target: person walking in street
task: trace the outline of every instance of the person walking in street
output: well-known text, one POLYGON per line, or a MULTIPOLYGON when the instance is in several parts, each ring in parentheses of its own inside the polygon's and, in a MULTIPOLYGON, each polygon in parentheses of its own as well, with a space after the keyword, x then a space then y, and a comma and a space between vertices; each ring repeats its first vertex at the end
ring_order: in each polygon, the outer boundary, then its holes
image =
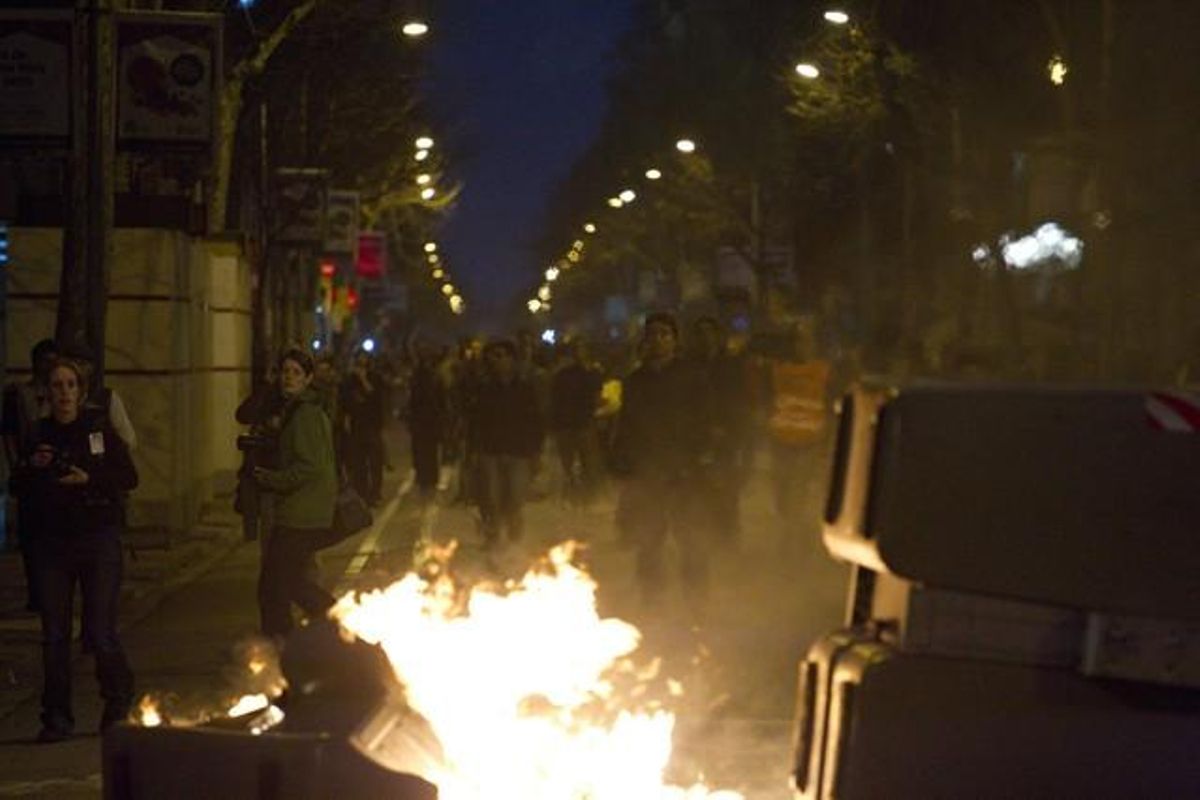
MULTIPOLYGON (((2 431, 9 474, 13 475, 18 467, 22 454, 28 451, 41 419, 49 415, 49 373, 58 356, 58 349, 53 339, 42 339, 32 349, 30 354, 31 374, 29 381, 11 384, 4 389, 2 431)), ((26 582, 26 610, 35 613, 39 610, 36 582, 37 572, 33 565, 34 544, 32 538, 33 525, 23 520, 23 512, 19 495, 14 490, 10 507, 14 513, 9 513, 10 527, 14 528, 21 553, 26 582)))
POLYGON ((636 576, 644 601, 652 608, 660 603, 666 584, 664 549, 669 536, 673 536, 680 552, 683 589, 689 611, 699 622, 705 614, 709 587, 709 556, 713 538, 712 521, 700 496, 713 464, 713 426, 709 404, 709 388, 703 374, 678 357, 679 340, 677 323, 673 315, 661 311, 646 316, 641 347, 641 363, 626 381, 613 445, 612 466, 617 477, 623 479, 620 523, 623 536, 636 547, 636 576))
POLYGON ((104 704, 99 727, 102 731, 127 717, 133 699, 134 677, 117 634, 118 602, 123 566, 121 536, 125 526, 125 495, 136 487, 139 479, 126 444, 113 428, 107 414, 88 412, 84 406, 88 391, 86 371, 78 364, 66 359, 56 361, 49 372, 50 415, 40 421, 14 478, 18 485, 35 549, 34 564, 42 626, 43 694, 39 742, 58 742, 70 737, 74 727, 71 693, 72 670, 70 652, 75 588, 82 594, 82 621, 95 657, 95 670, 104 704))
POLYGON ((514 543, 523 535, 523 510, 535 465, 543 446, 544 428, 533 384, 518 374, 516 346, 509 340, 490 341, 483 352, 486 371, 470 421, 470 435, 476 447, 478 476, 478 502, 485 545, 493 547, 500 543, 502 532, 514 543))
POLYGON ((588 357, 586 343, 580 338, 572 338, 563 345, 564 361, 551 379, 550 402, 550 425, 563 474, 563 496, 570 502, 585 504, 591 500, 598 477, 599 446, 596 415, 599 407, 603 376, 588 357))
POLYGON ((719 543, 732 546, 736 544, 740 535, 740 498, 749 470, 748 458, 751 454, 747 444, 750 439, 753 413, 749 371, 745 359, 730 353, 725 332, 717 318, 703 315, 693 323, 689 350, 691 365, 703 374, 710 389, 710 407, 713 417, 714 451, 713 480, 703 497, 710 507, 719 543))
POLYGON ((410 381, 407 419, 415 484, 423 500, 428 500, 436 492, 439 481, 442 445, 448 420, 448 393, 438 370, 438 353, 432 345, 426 342, 420 342, 415 345, 415 365, 410 381))
POLYGON ((345 444, 342 454, 351 485, 368 504, 376 505, 381 501, 383 462, 383 431, 386 409, 386 395, 383 382, 373 367, 371 356, 360 352, 344 382, 341 397, 341 408, 347 423, 345 444))
POLYGON ((310 355, 299 348, 288 348, 279 360, 280 391, 284 399, 276 466, 255 468, 254 477, 261 487, 274 495, 274 523, 266 542, 261 564, 258 591, 262 632, 269 637, 285 637, 292 627, 292 604, 297 604, 311 619, 323 615, 334 602, 333 596, 318 584, 309 568, 317 552, 328 540, 338 488, 331 424, 321 404, 321 397, 311 386, 315 366, 310 355))
POLYGON ((779 547, 783 552, 793 552, 798 541, 816 535, 820 517, 821 470, 826 458, 830 411, 831 364, 818 356, 814 327, 811 319, 803 319, 793 328, 787 354, 770 362, 770 373, 768 430, 771 446, 774 503, 781 529, 779 547))

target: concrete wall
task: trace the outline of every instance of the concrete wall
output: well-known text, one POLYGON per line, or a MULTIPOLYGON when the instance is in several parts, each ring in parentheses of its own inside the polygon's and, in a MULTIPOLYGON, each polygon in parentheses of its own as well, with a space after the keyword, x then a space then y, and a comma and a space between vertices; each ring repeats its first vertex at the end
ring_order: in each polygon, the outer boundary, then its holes
MULTIPOLYGON (((140 441, 134 457, 142 480, 131 502, 131 524, 177 532, 193 524, 203 504, 231 490, 240 460, 233 441, 240 430, 232 416, 237 404, 250 388, 250 277, 237 243, 194 239, 173 230, 119 229, 114 233, 114 257, 107 322, 107 382, 125 401, 140 441)), ((16 229, 11 232, 8 302, 7 360, 12 378, 23 379, 28 375, 28 352, 33 343, 54 333, 61 254, 61 231, 50 229, 16 229)))

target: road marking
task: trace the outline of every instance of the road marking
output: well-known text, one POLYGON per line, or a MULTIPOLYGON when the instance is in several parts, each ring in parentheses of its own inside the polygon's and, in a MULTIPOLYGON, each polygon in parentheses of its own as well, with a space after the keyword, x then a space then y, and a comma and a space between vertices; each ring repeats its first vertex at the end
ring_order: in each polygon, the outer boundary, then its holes
POLYGON ((411 492, 414 482, 413 476, 411 472, 398 489, 397 492, 377 518, 358 548, 343 574, 342 585, 360 574, 365 567, 375 549, 379 539, 387 524, 395 514, 404 498, 411 492))

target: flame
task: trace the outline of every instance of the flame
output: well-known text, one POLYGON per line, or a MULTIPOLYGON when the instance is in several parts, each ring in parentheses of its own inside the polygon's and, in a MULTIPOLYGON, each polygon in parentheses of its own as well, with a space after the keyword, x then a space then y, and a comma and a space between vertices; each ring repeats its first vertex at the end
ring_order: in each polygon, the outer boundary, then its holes
POLYGON ((150 695, 144 695, 139 702, 133 714, 133 722, 144 727, 157 727, 163 724, 163 720, 158 700, 154 697, 150 695))
POLYGON ((227 716, 231 717, 237 717, 252 713, 267 708, 270 704, 270 699, 264 694, 251 694, 240 697, 227 712, 227 716))
MULTIPOLYGON (((628 657, 640 645, 641 632, 622 620, 600 618, 596 606, 596 583, 573 562, 576 546, 569 543, 556 547, 518 582, 465 588, 456 584, 444 562, 433 562, 384 589, 342 598, 331 612, 347 634, 380 646, 388 657, 411 709, 426 720, 442 750, 436 759, 429 759, 425 777, 438 786, 442 800, 476 800, 487 797, 610 800, 634 798, 732 799, 742 796, 733 792, 711 792, 701 784, 687 788, 666 785, 663 777, 670 758, 675 716, 648 696, 647 681, 657 679, 659 662, 639 670, 628 657)), ((672 683, 669 694, 683 689, 672 683)))

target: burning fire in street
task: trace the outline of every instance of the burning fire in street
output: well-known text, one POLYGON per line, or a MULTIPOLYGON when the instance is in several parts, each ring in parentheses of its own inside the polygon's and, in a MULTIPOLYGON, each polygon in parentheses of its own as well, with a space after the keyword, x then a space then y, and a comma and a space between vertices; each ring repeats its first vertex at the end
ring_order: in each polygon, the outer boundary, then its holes
MULTIPOLYGON (((383 648, 403 689, 406 705, 427 722, 437 744, 425 743, 420 759, 425 778, 438 786, 441 800, 475 800, 498 797, 606 800, 638 798, 734 800, 738 792, 711 791, 701 783, 688 787, 670 786, 665 777, 671 755, 675 717, 658 698, 676 695, 682 688, 670 680, 658 687, 657 663, 638 668, 630 657, 642 641, 640 631, 622 620, 600 618, 596 605, 596 582, 574 561, 575 545, 559 545, 521 579, 502 586, 460 586, 447 568, 454 546, 436 556, 422 574, 412 573, 382 590, 343 597, 331 613, 346 634, 383 648)), ((412 746, 422 737, 410 734, 406 740, 412 746)))

